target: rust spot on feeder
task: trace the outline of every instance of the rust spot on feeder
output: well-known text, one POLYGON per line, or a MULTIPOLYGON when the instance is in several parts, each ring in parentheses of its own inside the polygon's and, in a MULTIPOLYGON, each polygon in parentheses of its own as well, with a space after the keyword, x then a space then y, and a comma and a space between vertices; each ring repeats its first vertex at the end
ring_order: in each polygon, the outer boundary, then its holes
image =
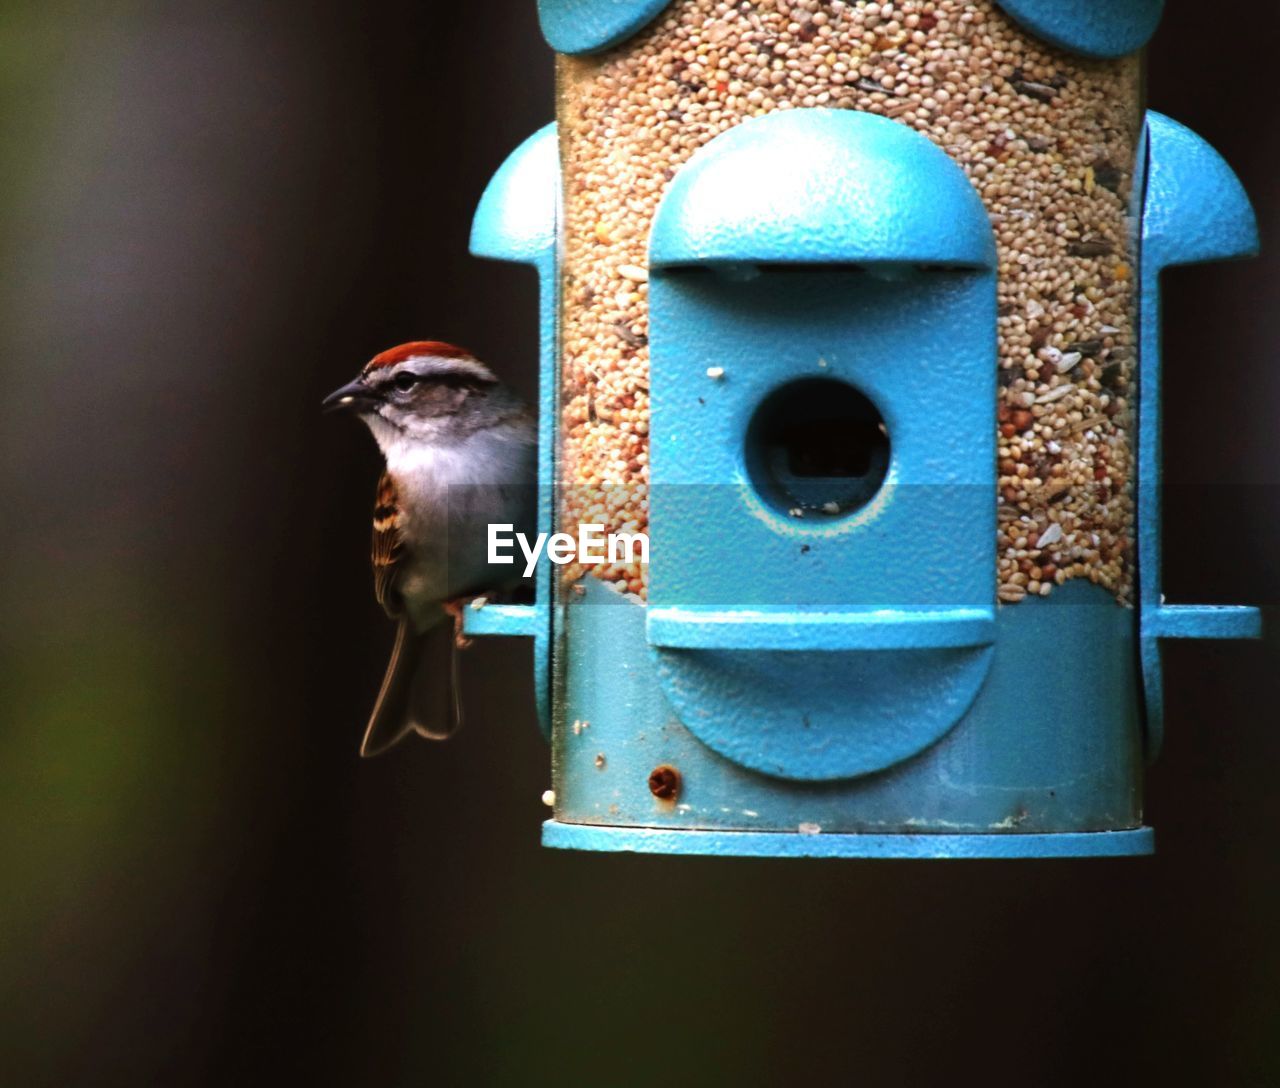
POLYGON ((669 765, 664 765, 657 766, 650 774, 648 780, 648 786, 651 793, 661 801, 674 802, 678 797, 681 786, 681 775, 677 769, 669 765))

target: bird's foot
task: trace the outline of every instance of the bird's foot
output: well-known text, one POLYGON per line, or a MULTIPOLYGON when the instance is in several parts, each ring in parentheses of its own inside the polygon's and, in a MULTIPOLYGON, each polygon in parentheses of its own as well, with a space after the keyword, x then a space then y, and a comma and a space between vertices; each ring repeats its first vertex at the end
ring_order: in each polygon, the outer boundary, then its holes
POLYGON ((454 619, 454 640, 458 649, 468 649, 472 644, 472 640, 464 635, 464 610, 469 602, 470 598, 458 598, 443 602, 444 611, 454 619))

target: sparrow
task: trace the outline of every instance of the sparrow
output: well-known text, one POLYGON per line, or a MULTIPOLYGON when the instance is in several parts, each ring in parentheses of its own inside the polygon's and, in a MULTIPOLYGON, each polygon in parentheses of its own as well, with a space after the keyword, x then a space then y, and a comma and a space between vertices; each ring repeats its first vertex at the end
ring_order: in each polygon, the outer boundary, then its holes
POLYGON ((377 487, 373 516, 372 562, 375 597, 398 626, 392 654, 360 747, 364 757, 380 754, 413 732, 433 740, 449 737, 462 722, 458 678, 458 652, 464 645, 461 608, 468 597, 509 588, 520 581, 520 568, 487 563, 488 524, 501 523, 527 533, 535 526, 536 424, 530 409, 484 364, 464 348, 438 341, 413 341, 374 355, 356 379, 324 398, 322 409, 354 413, 368 426, 384 457, 385 468, 377 487))

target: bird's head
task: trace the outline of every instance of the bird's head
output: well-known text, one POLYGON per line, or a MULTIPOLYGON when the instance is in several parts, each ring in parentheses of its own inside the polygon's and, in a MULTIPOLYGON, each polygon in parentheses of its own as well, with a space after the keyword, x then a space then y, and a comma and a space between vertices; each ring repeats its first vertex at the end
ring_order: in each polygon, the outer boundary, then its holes
POLYGON ((408 438, 433 440, 466 434, 485 423, 497 401, 505 400, 503 389, 494 373, 465 349, 440 341, 414 341, 397 346, 372 357, 355 380, 336 390, 322 402, 326 411, 349 411, 363 418, 380 442, 408 438))

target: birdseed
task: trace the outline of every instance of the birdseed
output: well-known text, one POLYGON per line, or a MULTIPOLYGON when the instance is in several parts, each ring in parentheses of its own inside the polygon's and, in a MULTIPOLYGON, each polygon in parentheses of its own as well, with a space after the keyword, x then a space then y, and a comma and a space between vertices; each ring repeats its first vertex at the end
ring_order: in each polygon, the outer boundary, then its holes
MULTIPOLYGON (((558 107, 564 172, 563 395, 562 417, 563 515, 569 523, 603 523, 607 532, 647 532, 649 467, 648 234, 657 205, 675 173, 700 146, 748 117, 794 108, 856 109, 891 117, 931 138, 963 168, 989 210, 998 248, 998 599, 1011 604, 1081 576, 1107 588, 1123 602, 1131 599, 1133 543, 1131 427, 1134 344, 1132 249, 1127 209, 1142 115, 1140 58, 1095 62, 1061 52, 1023 32, 988 0, 894 2, 676 0, 657 21, 634 39, 597 57, 560 57, 558 107)), ((644 599, 648 570, 637 563, 563 567, 570 581, 588 573, 644 599)))

